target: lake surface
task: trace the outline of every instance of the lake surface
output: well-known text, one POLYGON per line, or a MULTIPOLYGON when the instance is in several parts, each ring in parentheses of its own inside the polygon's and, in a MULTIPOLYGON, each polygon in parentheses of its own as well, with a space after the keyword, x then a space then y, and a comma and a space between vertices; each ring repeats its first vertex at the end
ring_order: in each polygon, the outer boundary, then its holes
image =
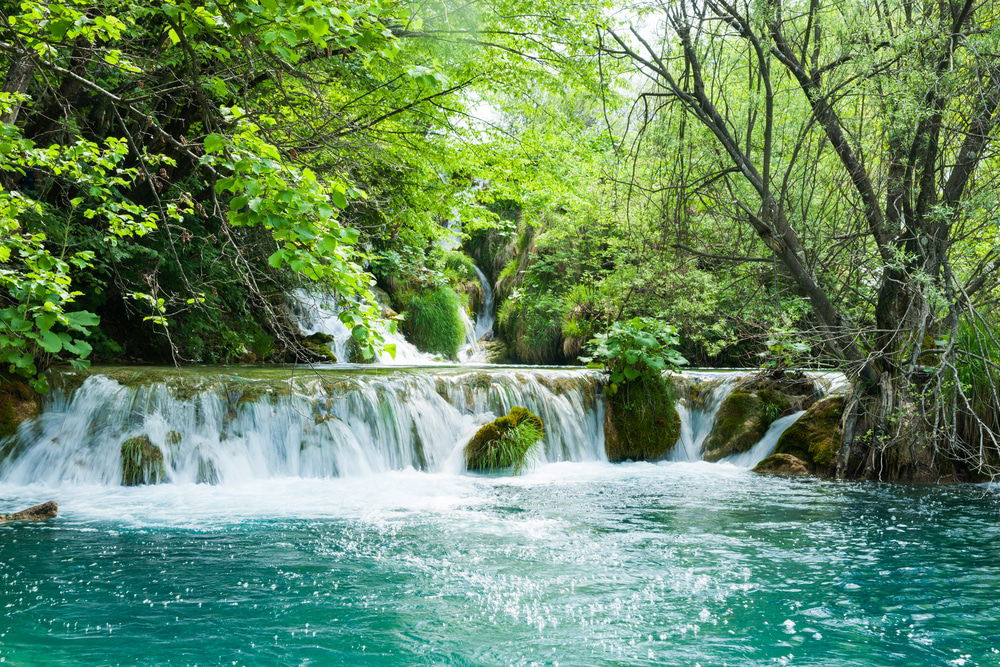
POLYGON ((168 485, 139 488, 67 486, 52 489, 0 485, 0 512, 55 498, 62 514, 50 523, 0 525, 0 660, 10 664, 149 664, 750 665, 1000 665, 1000 496, 979 486, 928 488, 765 478, 725 464, 692 463, 654 464, 555 463, 517 479, 402 471, 342 480, 272 479, 242 486, 168 485))

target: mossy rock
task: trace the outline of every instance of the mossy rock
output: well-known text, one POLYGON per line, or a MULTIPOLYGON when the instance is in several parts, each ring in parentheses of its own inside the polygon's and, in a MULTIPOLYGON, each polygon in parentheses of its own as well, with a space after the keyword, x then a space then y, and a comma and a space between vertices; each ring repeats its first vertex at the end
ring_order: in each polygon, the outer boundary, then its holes
POLYGON ((162 452, 159 447, 155 446, 145 434, 125 440, 121 446, 121 476, 122 484, 126 486, 135 486, 147 484, 158 484, 166 479, 166 470, 162 452))
POLYGON ((678 441, 681 431, 681 419, 676 407, 676 394, 668 378, 640 379, 621 385, 615 393, 608 396, 605 417, 605 447, 609 461, 616 462, 628 460, 654 461, 664 458, 678 441))
POLYGON ((747 451, 762 438, 770 424, 779 417, 788 412, 790 403, 783 394, 767 390, 758 392, 735 390, 720 405, 713 428, 705 443, 703 458, 708 461, 716 461, 729 456, 747 451))
POLYGON ((14 435, 22 422, 38 415, 41 407, 41 397, 23 381, 17 380, 4 381, 0 380, 0 439, 14 435))
POLYGON ((767 457, 755 466, 753 472, 763 474, 789 476, 807 476, 812 474, 810 468, 804 461, 797 457, 790 454, 778 453, 767 457))
POLYGON ((329 346, 335 339, 331 335, 318 332, 305 337, 300 340, 301 349, 298 354, 299 360, 309 362, 324 362, 335 363, 339 360, 331 350, 329 346))
POLYGON ((807 408, 817 400, 816 384, 805 373, 776 370, 753 375, 740 382, 720 406, 714 427, 705 442, 703 458, 708 461, 717 461, 730 456, 748 451, 763 437, 771 423, 779 418, 807 408))
POLYGON ((379 362, 378 358, 374 356, 366 360, 361 350, 361 343, 355 338, 351 336, 347 344, 347 358, 345 361, 358 364, 369 364, 379 362))
POLYGON ((491 340, 484 340, 480 341, 480 345, 484 352, 487 363, 498 364, 508 362, 510 354, 506 345, 503 341, 496 339, 491 340))
POLYGON ((778 369, 757 373, 747 378, 740 383, 738 388, 745 391, 756 392, 775 392, 783 394, 799 407, 795 409, 803 409, 816 400, 819 396, 817 392, 814 380, 801 371, 787 371, 778 369))
POLYGON ((509 413, 481 427, 465 448, 466 465, 469 470, 488 471, 513 467, 516 470, 524 465, 528 452, 544 435, 544 427, 541 418, 523 407, 513 407, 509 413))
POLYGON ((837 453, 840 446, 842 433, 841 420, 845 405, 845 396, 835 395, 817 401, 790 427, 780 437, 775 449, 776 454, 788 454, 803 460, 817 475, 830 477, 835 474, 837 453))

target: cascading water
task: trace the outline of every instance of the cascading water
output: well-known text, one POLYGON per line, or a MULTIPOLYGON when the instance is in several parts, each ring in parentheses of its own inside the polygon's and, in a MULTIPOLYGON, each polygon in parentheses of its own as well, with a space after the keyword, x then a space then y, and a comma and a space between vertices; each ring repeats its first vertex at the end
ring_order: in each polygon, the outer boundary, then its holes
MULTIPOLYGON (((546 428, 539 461, 604 461, 604 401, 599 374, 580 369, 498 369, 474 371, 442 368, 388 369, 372 368, 305 372, 288 369, 243 370, 241 378, 228 371, 112 368, 86 376, 63 375, 63 382, 78 388, 53 391, 40 417, 22 424, 14 441, 0 445, 8 454, 0 463, 0 481, 13 484, 121 484, 124 441, 142 436, 163 455, 164 482, 227 484, 281 477, 318 478, 347 477, 407 469, 460 474, 464 469, 463 448, 479 426, 521 405, 541 416, 546 428)), ((720 406, 742 377, 733 373, 693 372, 674 376, 680 395, 681 436, 666 459, 673 462, 701 461, 704 443, 713 428, 720 406)), ((751 449, 721 462, 749 469, 772 452, 781 434, 804 413, 800 412, 777 419, 751 449)))
POLYGON ((732 373, 724 376, 709 375, 697 376, 678 376, 684 392, 676 408, 681 419, 681 434, 678 442, 667 457, 669 461, 701 461, 704 442, 714 426, 719 408, 724 400, 732 391, 737 379, 732 373))
POLYGON ((168 376, 130 386, 104 375, 89 375, 76 391, 54 391, 41 417, 23 425, 12 453, 0 466, 0 480, 14 484, 118 484, 121 480, 121 443, 143 434, 162 452, 167 481, 229 484, 274 477, 342 477, 412 468, 433 472, 461 472, 464 467, 462 449, 479 426, 519 404, 540 415, 547 428, 540 457, 543 462, 605 460, 603 441, 603 404, 598 397, 599 377, 585 372, 538 370, 497 373, 402 371, 389 374, 334 372, 252 380, 221 375, 185 377, 168 376))
MULTIPOLYGON (((331 350, 339 362, 353 361, 350 357, 349 343, 352 337, 350 329, 339 319, 340 309, 336 299, 330 296, 301 289, 295 289, 291 294, 292 312, 303 335, 308 336, 319 332, 330 336, 334 339, 330 344, 331 350)), ((395 356, 384 350, 377 361, 383 364, 412 365, 422 365, 440 363, 436 357, 422 352, 404 338, 400 332, 390 332, 383 323, 377 323, 376 327, 386 343, 395 345, 395 356)))
POLYGON ((476 318, 474 334, 477 341, 488 337, 492 332, 495 321, 495 311, 494 292, 489 280, 485 274, 477 265, 472 265, 480 282, 483 292, 483 298, 476 318))
POLYGON ((721 460, 722 463, 728 463, 739 467, 752 468, 773 452, 781 435, 803 415, 806 411, 800 411, 781 417, 772 422, 762 438, 750 449, 745 452, 727 457, 721 460))
POLYGON ((486 352, 481 342, 490 339, 495 321, 495 306, 493 289, 486 275, 476 264, 473 267, 481 286, 483 297, 474 322, 463 310, 461 314, 466 332, 466 339, 458 354, 461 363, 481 363, 487 361, 486 352))

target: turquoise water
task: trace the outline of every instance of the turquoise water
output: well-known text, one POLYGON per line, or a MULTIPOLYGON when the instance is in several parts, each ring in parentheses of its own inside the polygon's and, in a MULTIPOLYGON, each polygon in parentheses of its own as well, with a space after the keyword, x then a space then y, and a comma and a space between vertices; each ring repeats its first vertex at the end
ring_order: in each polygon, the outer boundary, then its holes
POLYGON ((52 489, 0 486, 0 512, 52 498, 61 502, 62 514, 50 523, 0 526, 0 660, 13 665, 63 664, 694 665, 1000 665, 1000 499, 981 487, 918 488, 762 478, 722 464, 550 464, 520 479, 400 472, 356 479, 267 481, 245 486, 170 485, 144 488, 67 487, 52 489))

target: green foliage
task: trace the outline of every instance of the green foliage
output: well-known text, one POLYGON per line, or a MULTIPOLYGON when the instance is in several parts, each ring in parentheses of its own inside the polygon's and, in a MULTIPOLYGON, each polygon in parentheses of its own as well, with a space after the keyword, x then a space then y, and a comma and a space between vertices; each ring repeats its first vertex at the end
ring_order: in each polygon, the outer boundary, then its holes
POLYGON ((589 344, 590 355, 582 360, 593 366, 605 369, 609 377, 609 393, 613 394, 626 383, 657 378, 666 370, 685 365, 688 361, 675 349, 679 341, 675 328, 657 319, 645 317, 638 317, 612 324, 608 331, 595 337, 589 344))
POLYGON ((469 470, 488 471, 511 468, 516 475, 522 472, 528 463, 530 453, 544 436, 544 428, 541 418, 522 407, 513 407, 509 413, 481 427, 466 446, 465 451, 466 465, 469 470))
POLYGON ((410 300, 405 316, 405 327, 410 341, 422 351, 454 359, 465 338, 465 328, 460 312, 462 306, 461 299, 454 290, 448 287, 441 287, 416 295, 410 300))
POLYGON ((1000 431, 1000 412, 997 397, 1000 390, 1000 344, 996 332, 1000 329, 989 317, 971 321, 967 319, 960 320, 955 344, 957 351, 955 366, 961 397, 953 389, 954 403, 959 409, 959 435, 965 442, 977 445, 981 442, 989 442, 989 436, 983 429, 992 429, 994 433, 1000 431))
MULTIPOLYGON (((37 390, 44 391, 48 386, 42 372, 55 359, 66 359, 79 369, 86 366, 92 347, 85 339, 100 320, 94 313, 72 308, 81 292, 72 288, 71 273, 93 267, 94 253, 87 250, 68 252, 66 248, 54 250, 41 222, 47 217, 61 214, 29 192, 0 189, 0 363, 7 372, 26 378, 37 390)), ((101 220, 110 239, 142 235, 156 227, 158 215, 122 198, 120 189, 132 185, 137 171, 121 166, 129 149, 121 139, 107 139, 103 145, 81 139, 69 145, 56 145, 40 148, 22 136, 15 126, 0 123, 0 171, 32 179, 57 179, 81 195, 71 198, 69 211, 61 213, 85 220, 101 220)), ((9 94, 0 100, 0 114, 9 113, 16 102, 9 94)), ((171 217, 177 215, 177 209, 170 210, 171 217)))

